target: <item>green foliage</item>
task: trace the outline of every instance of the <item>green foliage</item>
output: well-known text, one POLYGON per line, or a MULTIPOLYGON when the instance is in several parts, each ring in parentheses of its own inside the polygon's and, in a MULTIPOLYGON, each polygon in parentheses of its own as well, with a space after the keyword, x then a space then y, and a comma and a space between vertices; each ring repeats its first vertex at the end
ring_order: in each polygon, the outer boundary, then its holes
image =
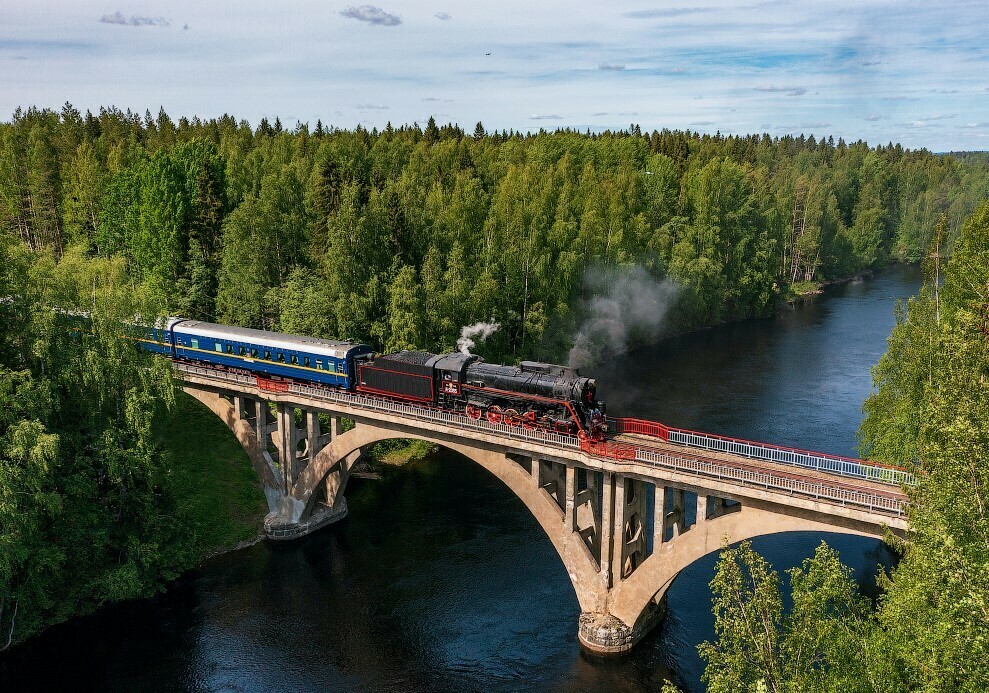
POLYGON ((865 404, 866 418, 860 431, 864 453, 890 464, 904 464, 917 470, 918 484, 909 490, 910 533, 901 546, 903 557, 891 575, 880 575, 881 597, 874 613, 862 602, 837 556, 823 545, 801 571, 790 571, 794 606, 789 614, 781 614, 778 579, 747 544, 723 553, 713 583, 718 643, 705 643, 700 650, 708 662, 705 678, 712 690, 835 691, 985 691, 989 683, 989 457, 989 205, 985 202, 964 225, 949 263, 942 271, 939 248, 932 249, 928 282, 919 297, 897 308, 897 323, 889 340, 889 349, 873 372, 877 390, 865 404))
POLYGON ((8 299, 8 307, 20 320, 15 331, 2 333, 4 362, 0 367, 0 496, 0 541, 5 547, 0 575, 0 629, 14 642, 78 608, 85 610, 105 600, 140 596, 171 575, 168 542, 175 543, 174 531, 161 495, 165 472, 159 460, 154 422, 172 403, 172 387, 168 365, 149 359, 120 335, 125 318, 134 315, 142 297, 132 295, 123 263, 113 260, 87 260, 78 249, 69 249, 57 264, 42 255, 17 259, 27 276, 8 299), (51 310, 54 305, 90 313, 86 320, 51 310))
MULTIPOLYGON (((901 563, 889 580, 878 616, 891 647, 889 673, 899 684, 931 691, 981 691, 989 687, 989 572, 989 454, 989 394, 986 387, 989 365, 989 204, 983 204, 964 226, 944 275, 943 287, 932 281, 899 319, 890 340, 890 350, 874 371, 878 390, 866 404, 867 417, 862 429, 863 449, 880 460, 911 460, 922 470, 909 513, 912 532, 901 563)), ((941 274, 940 267, 930 266, 931 274, 941 274)))
POLYGON ((744 542, 735 549, 723 549, 711 586, 714 597, 715 628, 718 638, 717 644, 705 643, 698 648, 708 663, 703 679, 713 693, 733 691, 842 691, 869 690, 861 641, 870 624, 868 603, 858 594, 850 569, 842 565, 837 554, 823 542, 802 566, 788 571, 794 605, 787 614, 783 612, 779 576, 752 548, 750 543, 744 542))
POLYGON ((0 125, 0 229, 34 247, 60 253, 80 242, 103 256, 124 256, 132 279, 145 282, 167 311, 191 317, 368 341, 380 349, 409 344, 436 351, 453 347, 463 325, 494 320, 502 327, 479 348, 488 359, 563 358, 589 295, 585 279, 591 268, 641 265, 657 279, 674 279, 682 289, 668 322, 677 331, 733 319, 768 315, 791 283, 847 276, 892 257, 918 259, 927 253, 936 219, 948 219, 944 248, 950 249, 962 219, 989 191, 986 161, 839 141, 767 136, 727 137, 668 131, 625 131, 586 135, 564 130, 531 134, 489 132, 478 122, 470 136, 451 124, 350 131, 300 128, 292 134, 265 120, 256 131, 232 118, 173 122, 162 110, 156 117, 109 109, 83 116, 67 104, 61 113, 31 109, 0 125), (410 271, 419 285, 409 291, 410 271), (423 315, 408 317, 422 303, 423 315))

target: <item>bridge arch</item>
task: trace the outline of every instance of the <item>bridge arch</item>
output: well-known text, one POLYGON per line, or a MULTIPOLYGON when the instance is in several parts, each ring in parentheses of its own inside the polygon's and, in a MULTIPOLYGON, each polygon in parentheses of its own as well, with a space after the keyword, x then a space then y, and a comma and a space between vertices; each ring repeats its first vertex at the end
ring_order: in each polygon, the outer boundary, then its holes
POLYGON ((768 510, 750 501, 738 507, 736 512, 698 521, 674 541, 665 542, 654 549, 651 555, 626 579, 615 586, 608 601, 609 612, 626 624, 634 628, 650 611, 651 606, 660 602, 680 572, 701 558, 722 548, 725 542, 732 544, 762 536, 782 533, 812 531, 882 538, 874 529, 854 526, 850 523, 844 526, 827 523, 797 514, 781 514, 780 509, 768 510))
POLYGON ((355 453, 375 443, 393 439, 415 439, 435 444, 458 453, 491 473, 524 503, 547 536, 563 562, 583 611, 598 611, 606 606, 601 599, 598 565, 584 544, 576 541, 565 524, 565 514, 556 501, 533 481, 532 473, 502 451, 490 448, 460 443, 411 431, 399 431, 366 423, 359 423, 356 427, 338 436, 322 449, 298 478, 291 491, 292 496, 303 504, 302 518, 309 517, 313 512, 320 486, 327 483, 332 475, 339 474, 339 480, 327 485, 327 505, 333 506, 342 497, 350 470, 349 466, 356 457, 355 453))

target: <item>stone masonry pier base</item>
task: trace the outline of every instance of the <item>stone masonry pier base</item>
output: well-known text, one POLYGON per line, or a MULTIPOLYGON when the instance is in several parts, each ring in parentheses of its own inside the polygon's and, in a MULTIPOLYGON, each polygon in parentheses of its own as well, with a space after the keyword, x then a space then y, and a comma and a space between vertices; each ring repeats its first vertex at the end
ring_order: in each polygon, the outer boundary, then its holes
POLYGON ((629 626, 613 615, 589 612, 581 613, 578 624, 578 640, 581 646, 592 653, 604 655, 618 654, 628 651, 642 639, 666 614, 666 601, 665 596, 660 603, 641 617, 634 626, 629 626))
POLYGON ((265 517, 263 526, 266 537, 271 540, 284 541, 297 539, 305 536, 323 527, 347 517, 348 510, 345 498, 340 498, 334 508, 325 507, 315 512, 305 521, 293 521, 276 512, 270 513, 265 517))

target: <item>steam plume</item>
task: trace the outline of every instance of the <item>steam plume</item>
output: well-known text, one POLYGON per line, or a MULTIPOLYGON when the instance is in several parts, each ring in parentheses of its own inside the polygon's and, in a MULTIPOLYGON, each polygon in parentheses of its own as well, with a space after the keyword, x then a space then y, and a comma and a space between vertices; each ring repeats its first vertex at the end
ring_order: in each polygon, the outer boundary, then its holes
POLYGON ((463 327, 461 331, 461 335, 457 342, 457 347, 459 351, 465 354, 470 354, 470 350, 475 346, 475 340, 485 339, 499 329, 501 323, 491 322, 479 322, 472 325, 463 327))
POLYGON ((623 353, 631 343, 654 340, 661 334, 666 315, 676 296, 677 286, 670 280, 658 281, 642 268, 636 266, 613 271, 594 270, 585 275, 585 285, 594 295, 585 305, 588 316, 577 332, 569 356, 569 365, 574 368, 586 367, 607 355, 623 353))

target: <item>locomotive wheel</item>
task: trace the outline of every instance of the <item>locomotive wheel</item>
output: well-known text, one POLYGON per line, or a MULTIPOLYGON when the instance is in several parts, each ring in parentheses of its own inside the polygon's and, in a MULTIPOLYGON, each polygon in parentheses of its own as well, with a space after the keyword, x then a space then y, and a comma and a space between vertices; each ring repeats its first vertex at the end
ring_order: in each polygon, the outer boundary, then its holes
POLYGON ((528 410, 522 415, 521 420, 523 427, 529 430, 534 429, 537 425, 537 421, 538 413, 532 410, 528 410))
POLYGON ((487 419, 490 423, 497 424, 502 423, 503 419, 503 413, 501 407, 497 405, 491 405, 487 411, 487 419))
POLYGON ((519 426, 522 422, 522 418, 518 411, 512 408, 510 408, 505 410, 503 414, 505 423, 512 426, 519 426))
POLYGON ((467 417, 475 421, 480 419, 483 413, 480 407, 472 404, 468 404, 465 409, 465 413, 467 417))

